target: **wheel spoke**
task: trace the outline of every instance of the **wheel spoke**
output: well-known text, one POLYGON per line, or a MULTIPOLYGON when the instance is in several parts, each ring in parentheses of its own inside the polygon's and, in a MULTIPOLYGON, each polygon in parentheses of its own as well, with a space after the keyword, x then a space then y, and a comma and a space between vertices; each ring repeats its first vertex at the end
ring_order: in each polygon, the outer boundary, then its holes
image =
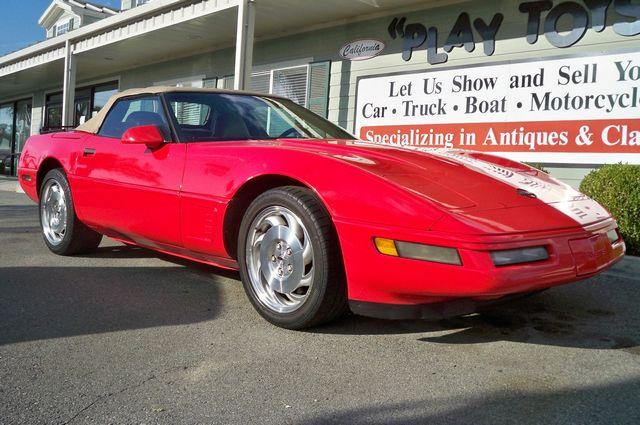
POLYGON ((296 288, 296 290, 303 287, 310 287, 313 282, 313 268, 308 274, 301 279, 296 288))
POLYGON ((289 213, 283 213, 284 216, 287 222, 287 226, 288 226, 299 241, 302 242, 304 238, 304 232, 297 218, 293 214, 289 213))
POLYGON ((300 295, 293 293, 289 293, 291 294, 287 294, 287 298, 288 297, 294 302, 300 302, 304 301, 305 298, 306 300, 307 293, 300 295))
POLYGON ((260 248, 265 236, 265 234, 264 233, 257 237, 253 243, 253 246, 260 250, 260 248))
POLYGON ((278 287, 278 280, 276 276, 268 267, 263 265, 261 268, 262 275, 264 276, 265 281, 269 288, 273 290, 278 287))
POLYGON ((268 227, 273 227, 277 226, 286 225, 286 221, 280 216, 276 215, 271 215, 273 216, 265 217, 264 222, 269 224, 270 226, 268 227))
POLYGON ((303 255, 303 262, 305 266, 309 264, 313 259, 313 248, 309 240, 309 238, 305 238, 305 242, 302 255, 303 255))

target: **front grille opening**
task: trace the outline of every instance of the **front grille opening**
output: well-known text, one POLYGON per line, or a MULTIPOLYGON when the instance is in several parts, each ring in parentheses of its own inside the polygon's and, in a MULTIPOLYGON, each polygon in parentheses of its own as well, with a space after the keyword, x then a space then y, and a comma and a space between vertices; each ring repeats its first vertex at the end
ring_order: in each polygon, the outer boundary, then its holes
POLYGON ((491 252, 491 256, 495 266, 500 267, 519 264, 523 264, 549 260, 549 254, 546 248, 542 246, 540 247, 531 247, 507 250, 495 251, 491 252))

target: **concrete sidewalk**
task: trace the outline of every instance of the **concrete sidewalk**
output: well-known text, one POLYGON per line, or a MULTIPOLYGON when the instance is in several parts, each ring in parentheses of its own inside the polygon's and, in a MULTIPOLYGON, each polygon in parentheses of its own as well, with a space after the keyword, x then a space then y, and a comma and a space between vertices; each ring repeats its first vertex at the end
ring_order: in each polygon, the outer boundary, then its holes
POLYGON ((18 182, 17 178, 8 176, 0 176, 0 191, 11 192, 24 193, 21 188, 18 182))

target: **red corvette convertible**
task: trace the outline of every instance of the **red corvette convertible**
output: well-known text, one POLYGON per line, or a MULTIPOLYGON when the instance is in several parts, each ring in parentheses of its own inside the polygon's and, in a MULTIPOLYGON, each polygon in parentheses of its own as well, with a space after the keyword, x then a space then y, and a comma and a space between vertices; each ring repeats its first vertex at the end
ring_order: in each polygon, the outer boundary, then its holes
POLYGON ((97 248, 104 234, 116 240, 239 271, 247 294, 260 315, 278 326, 296 329, 324 323, 350 308, 354 313, 385 318, 427 318, 473 312, 478 305, 583 279, 605 270, 624 255, 625 247, 612 216, 596 202, 539 171, 519 163, 481 153, 431 149, 403 149, 380 146, 358 141, 340 128, 284 98, 239 92, 158 87, 117 94, 96 116, 72 132, 31 136, 20 159, 19 180, 25 191, 39 205, 43 239, 50 250, 61 255, 85 253, 97 248))

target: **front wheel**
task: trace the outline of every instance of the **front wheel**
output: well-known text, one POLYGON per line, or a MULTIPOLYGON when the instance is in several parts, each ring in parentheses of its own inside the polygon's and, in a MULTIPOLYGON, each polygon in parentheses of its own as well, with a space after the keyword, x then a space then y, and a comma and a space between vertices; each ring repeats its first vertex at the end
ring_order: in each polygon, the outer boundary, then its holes
POLYGON ((330 217, 320 202, 310 190, 298 187, 282 187, 265 192, 254 200, 247 210, 241 224, 238 249, 240 272, 244 288, 252 304, 263 317, 275 325, 290 329, 300 329, 325 323, 347 311, 345 277, 337 237, 330 217))
POLYGON ((71 255, 91 252, 98 247, 103 236, 89 228, 77 218, 75 211, 68 181, 63 171, 59 169, 53 169, 45 175, 39 197, 40 222, 44 241, 49 250, 59 255, 71 255))

